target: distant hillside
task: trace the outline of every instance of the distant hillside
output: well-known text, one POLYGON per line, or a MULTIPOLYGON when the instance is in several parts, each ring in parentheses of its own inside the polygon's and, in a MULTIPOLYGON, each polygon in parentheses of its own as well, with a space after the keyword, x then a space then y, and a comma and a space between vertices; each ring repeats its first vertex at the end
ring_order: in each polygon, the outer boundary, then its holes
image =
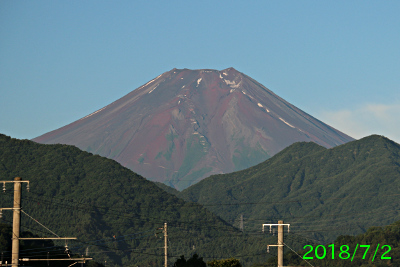
POLYGON ((324 148, 313 143, 297 143, 285 149, 270 159, 253 167, 240 171, 228 174, 211 176, 181 192, 179 196, 187 200, 200 203, 229 222, 239 226, 239 216, 243 213, 245 229, 258 229, 261 223, 272 222, 282 219, 288 223, 292 223, 291 231, 302 232, 308 236, 323 242, 332 241, 338 234, 355 234, 363 232, 370 226, 388 224, 400 219, 400 204, 398 200, 400 196, 400 145, 382 136, 373 135, 362 139, 329 149, 324 148))
MULTIPOLYGON (((168 225, 169 258, 170 264, 181 255, 189 256, 195 252, 208 260, 216 258, 227 258, 237 255, 246 255, 240 258, 244 262, 265 261, 268 256, 263 248, 256 244, 268 236, 246 236, 219 218, 197 204, 188 203, 162 190, 153 183, 136 174, 112 160, 82 151, 75 147, 66 145, 42 145, 31 141, 14 139, 0 134, 0 180, 12 180, 17 176, 30 181, 30 192, 26 192, 24 184, 22 195, 22 209, 36 220, 60 236, 78 237, 78 241, 68 241, 69 247, 73 253, 85 254, 87 248, 91 257, 101 263, 107 262, 107 266, 160 266, 163 262, 163 235, 160 229, 166 221, 168 225)), ((55 236, 22 213, 22 230, 28 230, 41 236, 55 236)), ((0 194, 1 207, 12 207, 13 187, 8 184, 6 192, 0 194)), ((11 212, 3 210, 3 222, 10 224, 12 220, 11 212)))

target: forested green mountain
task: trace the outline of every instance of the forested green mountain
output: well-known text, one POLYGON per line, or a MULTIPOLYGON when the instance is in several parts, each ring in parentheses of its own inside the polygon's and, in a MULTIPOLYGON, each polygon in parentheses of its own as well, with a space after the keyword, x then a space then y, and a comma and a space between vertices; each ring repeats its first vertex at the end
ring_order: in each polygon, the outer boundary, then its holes
POLYGON ((244 228, 252 230, 260 228, 261 223, 276 223, 280 218, 291 225, 290 230, 323 242, 333 241, 336 236, 343 234, 357 234, 363 232, 370 226, 377 225, 386 225, 400 219, 399 207, 400 185, 400 145, 382 136, 373 135, 368 137, 329 149, 324 148, 313 143, 297 143, 287 148, 268 160, 248 169, 228 174, 211 176, 179 193, 183 199, 200 203, 225 220, 238 226, 240 215, 244 216, 244 228))
MULTIPOLYGON (((264 246, 259 245, 268 242, 268 235, 261 235, 260 231, 248 235, 240 232, 198 204, 188 203, 164 191, 151 182, 123 167, 115 161, 82 151, 75 147, 66 145, 42 145, 31 141, 14 139, 0 134, 0 180, 13 180, 15 176, 30 181, 30 192, 26 192, 24 184, 22 195, 22 231, 30 231, 41 236, 54 236, 50 231, 60 236, 78 237, 78 241, 68 241, 68 245, 72 253, 85 254, 88 249, 90 256, 100 263, 107 261, 107 266, 160 266, 163 262, 163 250, 164 242, 161 227, 168 222, 168 252, 170 264, 182 255, 188 258, 195 253, 207 260, 234 257, 240 258, 241 262, 249 265, 253 262, 265 262, 268 257, 264 246), (43 228, 40 224, 45 225, 48 229, 43 228)), ((0 192, 0 207, 12 207, 13 188, 11 184, 6 184, 6 193, 0 192)), ((4 210, 2 222, 10 225, 12 220, 12 212, 4 210)), ((55 243, 64 246, 64 242, 55 243)))

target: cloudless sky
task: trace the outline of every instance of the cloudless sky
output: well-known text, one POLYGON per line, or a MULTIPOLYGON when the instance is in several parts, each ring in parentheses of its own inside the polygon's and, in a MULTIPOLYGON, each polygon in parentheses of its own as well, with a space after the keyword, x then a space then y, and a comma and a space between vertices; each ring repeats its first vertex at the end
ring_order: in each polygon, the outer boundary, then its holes
POLYGON ((348 1, 233 1, 91 1, 25 1, 1 0, 0 5, 0 132, 15 138, 30 139, 75 121, 105 106, 159 75, 174 68, 204 69, 223 69, 232 67, 255 79, 286 100, 313 116, 357 139, 372 134, 380 134, 400 143, 400 1, 348 1))

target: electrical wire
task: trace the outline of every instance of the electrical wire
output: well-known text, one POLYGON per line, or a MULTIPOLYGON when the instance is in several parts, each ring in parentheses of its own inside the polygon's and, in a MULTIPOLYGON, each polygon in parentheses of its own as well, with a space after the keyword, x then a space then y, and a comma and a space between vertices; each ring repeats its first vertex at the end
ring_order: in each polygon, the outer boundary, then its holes
POLYGON ((22 214, 23 213, 30 218, 40 225, 51 233, 58 237, 58 238, 61 236, 59 236, 48 228, 41 223, 36 219, 35 219, 24 211, 24 210, 21 209, 22 214))
MULTIPOLYGON (((339 214, 334 214, 315 216, 311 216, 293 217, 294 218, 306 218, 315 217, 330 216, 335 217, 340 216, 344 216, 348 215, 351 216, 355 216, 360 214, 364 214, 375 213, 372 211, 368 212, 362 213, 357 213, 339 214)), ((113 211, 116 211, 112 213, 120 215, 123 214, 125 217, 126 215, 126 210, 125 212, 121 212, 116 210, 113 211)), ((184 223, 182 224, 189 223, 193 225, 195 224, 192 222, 193 221, 189 222, 180 221, 179 223, 184 223)), ((204 221, 200 221, 202 222, 197 224, 197 225, 203 227, 204 227, 204 221)), ((149 217, 153 219, 158 219, 158 221, 156 222, 160 223, 162 222, 159 218, 149 217)), ((147 219, 146 221, 153 221, 148 218, 147 219)), ((215 225, 212 225, 213 228, 216 229, 215 225)), ((108 212, 112 211, 109 208, 108 212)), ((380 208, 380 212, 384 212, 381 210, 380 208)), ((317 221, 319 220, 314 220, 314 222, 317 221)), ((76 209, 75 206, 74 209, 76 209)), ((166 219, 162 220, 165 221, 165 220, 166 219)), ((170 223, 173 224, 173 222, 170 223)), ((212 222, 214 221, 209 221, 212 222)), ((296 222, 291 222, 294 223, 296 222)), ((390 214, 389 212, 388 214, 390 214)), ((208 220, 207 222, 209 222, 208 220)))
POLYGON ((314 266, 302 257, 295 251, 290 247, 286 244, 284 243, 282 243, 295 253, 298 257, 307 262, 310 266, 314 267, 314 266))

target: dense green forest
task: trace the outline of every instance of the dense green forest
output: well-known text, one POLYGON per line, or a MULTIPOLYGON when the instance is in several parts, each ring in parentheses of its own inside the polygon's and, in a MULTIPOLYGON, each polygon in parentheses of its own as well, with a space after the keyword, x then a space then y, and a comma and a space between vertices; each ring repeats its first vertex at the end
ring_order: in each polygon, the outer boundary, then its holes
MULTIPOLYGON (((43 237, 59 236, 78 237, 77 241, 68 241, 68 246, 73 253, 82 255, 89 251, 89 256, 99 263, 107 262, 107 266, 160 266, 163 262, 163 233, 160 229, 167 221, 168 229, 168 249, 169 261, 172 265, 181 254, 189 258, 196 253, 208 261, 233 257, 239 258, 243 264, 249 266, 255 262, 265 262, 270 255, 265 250, 265 245, 272 240, 270 235, 261 233, 261 228, 257 231, 243 233, 196 203, 188 203, 162 190, 153 183, 123 167, 115 161, 82 151, 73 146, 63 145, 43 145, 27 140, 14 139, 0 134, 0 180, 13 180, 16 176, 30 181, 30 192, 27 192, 24 184, 22 192, 22 231, 29 231, 43 237)), ((11 184, 6 184, 6 192, 0 192, 0 207, 12 207, 13 188, 11 184)), ((11 225, 12 212, 4 210, 2 222, 11 225)), ((64 242, 54 242, 58 246, 64 246, 64 242)))
POLYGON ((212 176, 176 194, 186 200, 198 202, 228 222, 238 227, 240 216, 243 215, 245 231, 258 229, 260 223, 275 223, 281 219, 291 224, 291 232, 300 233, 324 243, 331 242, 340 234, 358 234, 366 231, 367 227, 387 225, 400 219, 400 204, 398 200, 400 195, 400 145, 382 136, 374 135, 329 149, 311 143, 301 142, 290 146, 266 161, 248 169, 232 173, 212 176))
MULTIPOLYGON (((400 145, 380 136, 372 136, 331 149, 326 149, 313 143, 296 143, 261 164, 248 169, 230 174, 212 176, 182 192, 174 190, 162 190, 165 186, 151 182, 113 161, 66 145, 41 145, 28 140, 18 140, 0 134, 0 180, 12 180, 18 176, 30 181, 30 192, 26 192, 24 184, 22 195, 22 230, 41 236, 64 236, 77 237, 78 241, 69 241, 67 245, 73 253, 82 255, 89 251, 89 256, 99 263, 107 262, 107 266, 160 266, 163 261, 163 239, 162 226, 168 222, 168 253, 171 266, 183 254, 187 259, 196 254, 207 261, 236 257, 245 267, 267 262, 277 251, 266 252, 266 245, 276 243, 275 233, 261 233, 262 223, 276 223, 280 218, 291 224, 285 243, 295 250, 299 250, 311 240, 326 245, 332 242, 351 245, 351 236, 333 241, 338 235, 363 233, 371 226, 388 225, 399 219, 400 157, 400 145), (244 232, 239 230, 242 214, 244 232), (204 204, 205 208, 196 203, 186 202, 182 199, 204 204), (223 217, 214 216, 209 210, 223 217)), ((12 185, 6 183, 6 191, 0 194, 0 207, 11 207, 13 194, 12 185)), ((11 212, 4 210, 1 222, 10 225, 12 220, 11 212)), ((52 247, 65 247, 63 241, 43 246, 48 253, 52 247)), ((9 251, 3 233, 0 243, 3 252, 9 251)), ((287 254, 288 260, 296 262, 293 255, 287 254)), ((337 264, 346 264, 344 259, 337 264)))

